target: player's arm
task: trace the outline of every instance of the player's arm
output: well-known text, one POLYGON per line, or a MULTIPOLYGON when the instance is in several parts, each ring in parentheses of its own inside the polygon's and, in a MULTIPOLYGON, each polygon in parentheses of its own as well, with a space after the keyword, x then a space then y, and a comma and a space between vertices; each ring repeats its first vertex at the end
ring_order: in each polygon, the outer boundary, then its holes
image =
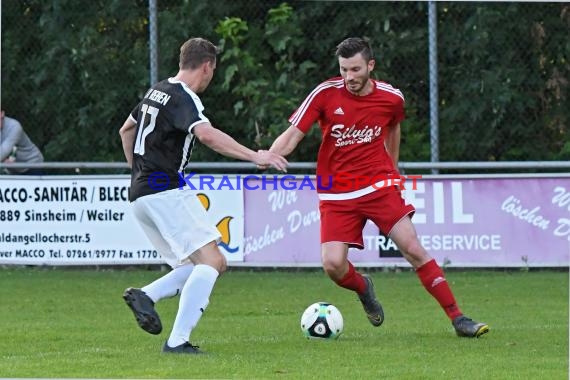
POLYGON ((305 134, 295 126, 292 125, 286 130, 275 140, 270 149, 270 152, 273 152, 283 156, 289 155, 297 146, 300 142, 305 136, 305 134))
POLYGON ((386 144, 386 148, 392 159, 396 170, 398 167, 399 155, 401 132, 400 123, 398 123, 392 127, 385 141, 386 144))
POLYGON ((129 117, 124 123, 119 132, 121 138, 124 154, 128 163, 129 167, 133 168, 132 167, 133 155, 134 144, 136 136, 136 123, 129 117))
POLYGON ((20 123, 16 121, 14 128, 11 128, 9 134, 4 131, 4 137, 0 146, 0 161, 3 162, 8 159, 13 149, 17 143, 20 139, 23 133, 23 129, 20 123))
POLYGON ((192 133, 197 137, 199 141, 213 150, 223 155, 237 159, 252 162, 258 165, 271 166, 281 171, 285 171, 288 163, 286 159, 279 155, 268 151, 260 151, 256 152, 242 145, 230 136, 222 131, 214 127, 209 122, 206 122, 195 125, 192 129, 192 133))

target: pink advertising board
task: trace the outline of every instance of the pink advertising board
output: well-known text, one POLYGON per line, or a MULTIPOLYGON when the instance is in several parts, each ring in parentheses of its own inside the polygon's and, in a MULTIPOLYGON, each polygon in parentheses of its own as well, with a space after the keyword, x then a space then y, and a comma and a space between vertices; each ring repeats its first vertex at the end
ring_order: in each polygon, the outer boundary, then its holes
MULTIPOLYGON (((406 181, 405 200, 417 207, 413 219, 420 240, 424 246, 439 263, 451 267, 564 267, 569 265, 570 255, 570 176, 541 176, 531 177, 514 176, 480 177, 424 176, 412 187, 406 181)), ((284 188, 281 184, 265 183, 265 190, 261 180, 249 179, 249 189, 244 189, 244 265, 259 266, 320 266, 320 227, 317 195, 313 186, 309 186, 306 177, 297 176, 284 188)), ((365 250, 350 250, 349 257, 357 266, 408 266, 393 242, 380 234, 376 226, 369 222, 364 229, 365 250)))

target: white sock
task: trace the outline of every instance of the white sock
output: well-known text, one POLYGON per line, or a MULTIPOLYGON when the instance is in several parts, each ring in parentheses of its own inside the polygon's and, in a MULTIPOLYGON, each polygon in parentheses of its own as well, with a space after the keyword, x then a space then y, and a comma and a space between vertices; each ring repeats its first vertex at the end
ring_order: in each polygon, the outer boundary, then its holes
POLYGON ((189 341, 190 335, 192 330, 197 324, 209 302, 209 297, 219 274, 217 270, 208 265, 201 264, 195 266, 193 271, 186 282, 181 292, 178 311, 170 336, 167 343, 169 347, 175 347, 189 341))
POLYGON ((186 265, 178 266, 165 275, 156 280, 150 284, 140 289, 145 292, 155 303, 162 299, 175 296, 181 292, 181 290, 195 267, 191 264, 184 264, 186 265))

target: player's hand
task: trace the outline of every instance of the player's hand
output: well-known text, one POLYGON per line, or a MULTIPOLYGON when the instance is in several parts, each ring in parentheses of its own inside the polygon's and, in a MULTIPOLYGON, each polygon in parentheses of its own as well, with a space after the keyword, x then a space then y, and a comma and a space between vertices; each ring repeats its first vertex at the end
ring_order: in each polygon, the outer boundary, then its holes
POLYGON ((277 154, 264 150, 258 150, 254 159, 254 163, 257 165, 258 169, 264 170, 270 167, 273 167, 278 170, 285 172, 287 172, 286 167, 287 169, 288 162, 285 158, 277 154))

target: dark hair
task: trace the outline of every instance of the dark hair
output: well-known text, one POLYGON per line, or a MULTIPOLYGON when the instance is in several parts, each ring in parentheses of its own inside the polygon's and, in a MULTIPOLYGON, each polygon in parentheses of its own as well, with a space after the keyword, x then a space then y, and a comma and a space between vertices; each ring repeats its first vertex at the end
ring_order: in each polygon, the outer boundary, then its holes
POLYGON ((351 37, 346 39, 337 45, 335 55, 338 57, 346 58, 350 58, 354 56, 359 53, 361 53, 363 58, 368 62, 373 58, 373 54, 372 50, 368 41, 364 39, 356 37, 351 37))
POLYGON ((214 44, 207 40, 202 38, 191 38, 182 45, 180 49, 180 54, 179 65, 180 69, 195 69, 205 62, 216 62, 216 56, 219 50, 214 44))

